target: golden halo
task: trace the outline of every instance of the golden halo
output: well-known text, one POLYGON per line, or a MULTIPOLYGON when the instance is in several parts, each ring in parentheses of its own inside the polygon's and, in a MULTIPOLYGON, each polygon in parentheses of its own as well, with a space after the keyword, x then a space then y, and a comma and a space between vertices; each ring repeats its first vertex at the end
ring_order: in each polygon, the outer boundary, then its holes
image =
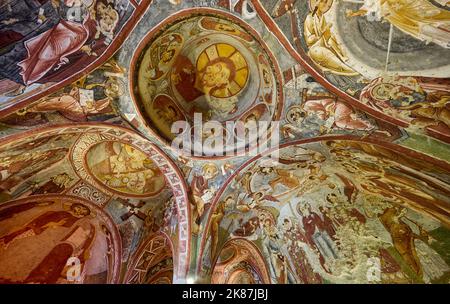
MULTIPOLYGON (((249 75, 249 71, 247 62, 242 54, 234 47, 225 43, 217 43, 219 44, 214 44, 206 48, 199 56, 197 60, 196 66, 199 77, 203 77, 207 73, 213 73, 208 70, 209 67, 213 67, 219 65, 228 70, 228 78, 225 82, 217 77, 217 84, 211 88, 210 95, 219 98, 228 98, 236 95, 244 89, 247 83, 249 75)), ((214 75, 209 75, 213 79, 210 81, 214 82, 214 75)))

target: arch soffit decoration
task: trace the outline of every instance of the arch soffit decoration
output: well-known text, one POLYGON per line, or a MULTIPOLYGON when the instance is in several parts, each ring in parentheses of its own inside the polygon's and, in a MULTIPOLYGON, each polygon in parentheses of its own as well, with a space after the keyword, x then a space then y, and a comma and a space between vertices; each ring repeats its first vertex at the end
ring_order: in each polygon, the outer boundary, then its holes
MULTIPOLYGON (((230 245, 234 245, 237 247, 245 249, 249 254, 249 256, 245 256, 243 260, 247 262, 250 255, 252 260, 250 262, 251 266, 256 267, 255 271, 258 273, 263 284, 270 284, 270 276, 267 264, 259 249, 251 242, 246 239, 242 238, 234 238, 229 240, 224 243, 219 252, 225 248, 230 245)), ((212 269, 213 273, 215 268, 219 261, 220 254, 219 254, 216 261, 214 261, 212 269)))
POLYGON ((147 239, 143 241, 139 247, 130 259, 131 263, 129 264, 122 283, 128 283, 134 279, 141 280, 143 275, 145 276, 147 270, 152 266, 153 258, 161 251, 168 246, 176 265, 178 257, 173 253, 175 252, 173 244, 169 237, 163 232, 157 232, 157 233, 150 235, 147 239), (146 265, 146 269, 137 269, 138 264, 141 260, 146 252, 149 252, 152 256, 149 263, 146 265), (156 247, 152 245, 157 241, 156 247))

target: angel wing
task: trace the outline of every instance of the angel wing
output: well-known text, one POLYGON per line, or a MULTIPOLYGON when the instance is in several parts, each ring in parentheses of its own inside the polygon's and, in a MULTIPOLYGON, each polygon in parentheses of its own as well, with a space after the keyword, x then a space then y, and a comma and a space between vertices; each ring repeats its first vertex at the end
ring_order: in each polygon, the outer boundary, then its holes
POLYGON ((429 42, 433 42, 445 48, 450 48, 450 11, 437 7, 427 0, 380 0, 382 3, 382 7, 384 18, 397 28, 402 31, 417 39, 429 42))

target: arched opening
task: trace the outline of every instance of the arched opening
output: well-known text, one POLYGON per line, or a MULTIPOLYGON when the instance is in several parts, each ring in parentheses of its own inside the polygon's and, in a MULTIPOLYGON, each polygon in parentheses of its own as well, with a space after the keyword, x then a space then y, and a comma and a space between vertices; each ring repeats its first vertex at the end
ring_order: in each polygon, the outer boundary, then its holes
POLYGON ((0 266, 0 283, 27 283, 31 284, 82 283, 100 284, 105 283, 117 283, 119 278, 121 251, 120 235, 114 223, 109 215, 93 203, 78 197, 62 195, 37 195, 22 199, 14 200, 0 206, 0 258, 2 262, 0 266))
POLYGON ((258 249, 252 243, 245 239, 232 239, 225 243, 219 254, 219 255, 212 272, 211 283, 216 284, 266 284, 270 283, 268 271, 264 259, 258 249))
MULTIPOLYGON (((30 243, 37 242, 50 248, 58 242, 63 242, 62 246, 68 249, 57 260, 51 252, 49 256, 36 255, 46 266, 49 259, 64 266, 68 259, 62 259, 66 255, 80 259, 81 268, 89 270, 74 283, 115 283, 119 281, 119 275, 144 238, 156 232, 167 233, 175 244, 176 264, 171 263, 172 270, 171 280, 183 281, 187 275, 190 238, 190 213, 185 183, 175 164, 155 146, 129 129, 106 124, 86 124, 56 126, 10 136, 0 141, 0 161, 2 165, 2 175, 0 182, 2 208, 15 203, 17 199, 31 200, 26 205, 3 210, 6 225, 0 225, 1 253, 7 261, 14 250, 25 250, 30 243), (65 231, 78 228, 76 217, 71 210, 48 210, 50 216, 34 213, 46 209, 30 207, 34 199, 38 203, 54 196, 86 202, 100 211, 89 213, 100 221, 93 229, 87 223, 75 231, 65 231), (92 271, 88 266, 95 262, 95 254, 115 257, 105 262, 111 265, 96 266, 92 271), (81 242, 71 249, 62 240, 74 238, 73 242, 81 242), (109 235, 115 246, 105 247, 106 241, 102 233, 109 235), (91 232, 96 238, 83 241, 91 232), (95 242, 101 242, 104 252, 99 249, 95 242), (110 221, 108 225, 99 220, 104 218, 110 221), (86 268, 83 261, 78 255, 84 256, 86 268), (16 223, 19 213, 21 221, 16 223), (88 251, 92 253, 88 259, 88 251), (92 245, 97 249, 91 250, 92 245)), ((28 277, 27 271, 33 271, 35 260, 25 266, 20 263, 2 263, 5 282, 36 280, 28 277), (22 265, 23 274, 16 278, 11 271, 18 265, 22 265)), ((42 277, 40 282, 66 283, 71 280, 42 277)), ((70 263, 58 275, 65 276, 70 263)))
POLYGON ((129 264, 129 267, 125 276, 124 283, 129 284, 172 284, 174 271, 173 264, 174 259, 172 245, 170 240, 164 233, 156 233, 148 238, 137 251, 129 264))

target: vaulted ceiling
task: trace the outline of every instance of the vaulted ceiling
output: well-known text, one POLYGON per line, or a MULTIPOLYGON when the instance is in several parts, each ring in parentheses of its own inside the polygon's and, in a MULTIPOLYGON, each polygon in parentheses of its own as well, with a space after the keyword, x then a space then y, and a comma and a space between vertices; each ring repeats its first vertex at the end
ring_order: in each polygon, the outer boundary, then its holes
POLYGON ((403 283, 448 283, 450 278, 450 7, 446 1, 430 0, 372 1, 318 0, 157 0, 5 0, 0 7, 0 283, 126 283, 143 284, 183 282, 216 283, 341 283, 364 282, 403 283), (222 134, 227 142, 217 151, 207 137, 222 134), (244 131, 251 123, 265 122, 265 134, 244 131), (251 136, 258 147, 271 143, 270 149, 251 149, 244 140, 251 136), (214 129, 196 129, 197 124, 215 121, 214 129), (176 138, 188 139, 180 145, 176 138), (239 127, 229 129, 229 122, 239 127))

